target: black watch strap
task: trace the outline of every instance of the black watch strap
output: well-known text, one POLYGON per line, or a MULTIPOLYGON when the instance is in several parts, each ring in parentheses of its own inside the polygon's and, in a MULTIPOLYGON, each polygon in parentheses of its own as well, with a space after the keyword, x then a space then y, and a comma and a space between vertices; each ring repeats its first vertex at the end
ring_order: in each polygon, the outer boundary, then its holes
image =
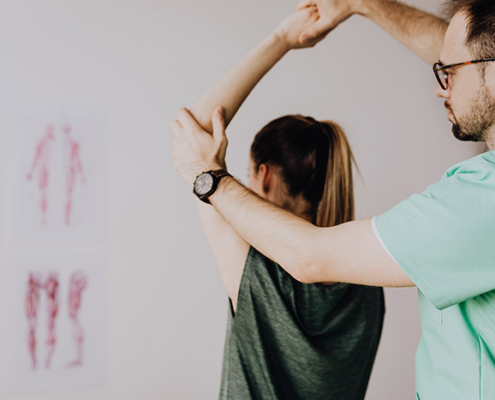
POLYGON ((207 172, 211 174, 220 180, 223 177, 228 176, 232 176, 224 169, 221 169, 217 170, 212 170, 207 172))

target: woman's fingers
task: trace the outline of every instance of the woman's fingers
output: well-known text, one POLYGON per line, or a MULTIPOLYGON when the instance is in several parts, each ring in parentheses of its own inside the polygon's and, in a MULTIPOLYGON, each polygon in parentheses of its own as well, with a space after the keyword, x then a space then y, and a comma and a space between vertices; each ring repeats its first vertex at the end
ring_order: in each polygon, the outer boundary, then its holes
POLYGON ((298 11, 305 8, 316 5, 315 1, 313 0, 300 0, 297 5, 296 7, 297 11, 298 11))
POLYGON ((307 43, 320 37, 326 34, 333 28, 326 19, 320 18, 315 23, 301 33, 299 40, 301 44, 307 43))

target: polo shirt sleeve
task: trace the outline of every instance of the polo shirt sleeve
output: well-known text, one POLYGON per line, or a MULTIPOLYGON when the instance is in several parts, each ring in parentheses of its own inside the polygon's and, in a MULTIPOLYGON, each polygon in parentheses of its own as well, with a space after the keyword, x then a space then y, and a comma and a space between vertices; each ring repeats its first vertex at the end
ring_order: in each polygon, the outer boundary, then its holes
POLYGON ((414 195, 373 220, 375 234, 384 247, 421 291, 436 308, 440 310, 495 289, 495 187, 490 173, 467 169, 445 177, 439 182, 428 187, 423 193, 414 195))

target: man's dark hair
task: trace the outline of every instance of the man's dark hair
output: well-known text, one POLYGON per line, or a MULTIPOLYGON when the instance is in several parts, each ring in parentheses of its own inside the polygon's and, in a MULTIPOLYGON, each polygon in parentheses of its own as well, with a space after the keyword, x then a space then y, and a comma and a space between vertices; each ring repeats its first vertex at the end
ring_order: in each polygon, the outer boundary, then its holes
POLYGON ((478 59, 491 57, 495 57, 495 0, 447 0, 443 8, 443 13, 445 18, 450 21, 456 13, 463 12, 467 17, 467 35, 465 44, 470 50, 473 56, 478 59))

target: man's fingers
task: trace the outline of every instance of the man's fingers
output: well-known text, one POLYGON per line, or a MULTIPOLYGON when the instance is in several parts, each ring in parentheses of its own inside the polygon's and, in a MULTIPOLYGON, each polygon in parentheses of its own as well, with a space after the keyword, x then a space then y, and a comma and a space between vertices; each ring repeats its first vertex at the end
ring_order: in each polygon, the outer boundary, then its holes
POLYGON ((213 133, 213 137, 215 141, 222 141, 226 137, 225 133, 224 112, 223 108, 221 107, 217 107, 214 112, 212 117, 213 133))
POLYGON ((326 34, 333 28, 333 24, 327 20, 321 18, 317 21, 302 33, 298 41, 302 44, 307 43, 321 36, 326 34))
POLYGON ((174 120, 170 122, 170 129, 172 130, 173 136, 174 137, 179 136, 179 135, 181 131, 182 127, 178 120, 174 120))
POLYGON ((299 0, 298 5, 297 3, 296 10, 298 11, 305 8, 316 5, 315 1, 313 0, 299 0))
POLYGON ((326 31, 322 34, 316 38, 312 40, 309 41, 313 43, 313 46, 321 41, 328 36, 328 34, 335 28, 332 28, 326 31))
POLYGON ((192 131, 203 130, 203 129, 192 115, 189 110, 188 111, 186 108, 182 108, 178 110, 177 114, 177 118, 180 124, 185 128, 192 131))

